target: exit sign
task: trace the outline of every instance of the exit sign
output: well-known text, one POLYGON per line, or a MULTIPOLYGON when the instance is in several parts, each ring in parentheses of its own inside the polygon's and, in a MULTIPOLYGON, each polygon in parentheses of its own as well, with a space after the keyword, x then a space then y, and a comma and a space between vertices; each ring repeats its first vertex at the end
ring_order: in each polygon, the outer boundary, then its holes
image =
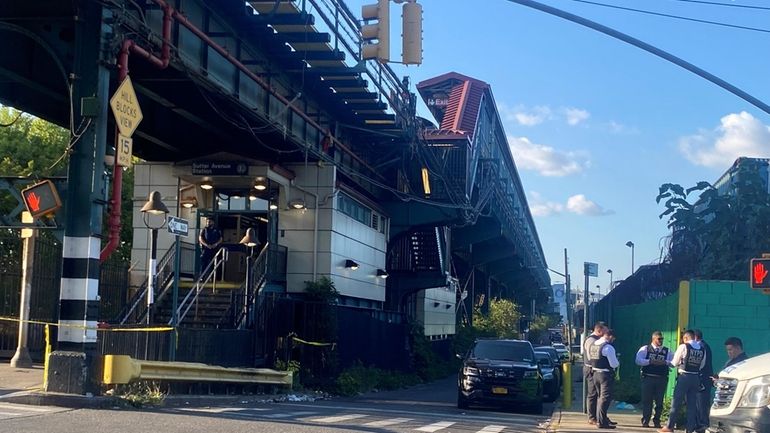
POLYGON ((62 204, 57 191, 51 180, 45 180, 26 188, 21 191, 24 202, 29 212, 33 218, 49 214, 54 212, 60 208, 62 204))

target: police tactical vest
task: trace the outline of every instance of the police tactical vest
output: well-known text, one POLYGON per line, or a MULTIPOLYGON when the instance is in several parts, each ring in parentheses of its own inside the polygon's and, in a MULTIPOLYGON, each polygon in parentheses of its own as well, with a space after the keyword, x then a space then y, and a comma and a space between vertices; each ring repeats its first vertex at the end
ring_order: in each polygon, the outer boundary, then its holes
POLYGON ((588 348, 589 361, 590 365, 594 368, 601 369, 612 369, 606 356, 602 355, 602 349, 608 344, 606 342, 600 345, 593 344, 588 348))
MULTIPOLYGON (((667 365, 649 365, 641 367, 642 375, 663 376, 667 376, 669 371, 669 370, 667 365)), ((646 359, 653 360, 666 361, 669 350, 667 347, 661 347, 657 352, 651 345, 647 345, 647 352, 646 359)))
POLYGON ((692 346, 690 344, 686 344, 686 355, 683 364, 683 368, 685 372, 692 373, 698 373, 701 368, 701 364, 705 357, 705 351, 702 346, 700 349, 696 349, 692 346))

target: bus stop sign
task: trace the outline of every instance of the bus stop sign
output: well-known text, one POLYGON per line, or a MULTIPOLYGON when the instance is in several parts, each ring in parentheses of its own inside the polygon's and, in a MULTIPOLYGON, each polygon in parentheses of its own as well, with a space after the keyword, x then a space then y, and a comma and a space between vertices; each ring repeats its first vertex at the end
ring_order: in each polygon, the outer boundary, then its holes
POLYGON ((26 207, 33 218, 49 214, 58 210, 62 204, 56 188, 50 180, 46 180, 37 183, 22 190, 22 196, 26 207))

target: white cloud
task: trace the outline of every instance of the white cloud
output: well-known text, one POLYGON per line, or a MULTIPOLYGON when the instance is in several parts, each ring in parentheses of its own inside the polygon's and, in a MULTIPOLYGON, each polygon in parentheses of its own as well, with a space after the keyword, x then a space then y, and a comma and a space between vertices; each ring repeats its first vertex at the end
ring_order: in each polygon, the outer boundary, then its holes
POLYGON ((566 152, 557 150, 552 147, 545 145, 533 143, 527 137, 514 137, 508 136, 508 141, 514 160, 519 168, 526 170, 533 170, 544 176, 555 177, 560 177, 582 172, 589 164, 587 157, 581 152, 566 152))
POLYGON ((696 134, 684 137, 679 140, 679 148, 682 154, 693 164, 710 167, 726 167, 730 165, 739 157, 770 157, 770 128, 747 112, 729 114, 721 118, 720 125, 712 131, 701 130, 696 134))
POLYGON ((583 216, 604 216, 614 214, 614 211, 605 209, 593 201, 589 199, 583 194, 574 195, 568 198, 566 204, 545 200, 539 193, 532 191, 529 195, 530 211, 533 216, 540 217, 554 216, 566 213, 570 213, 583 216))
POLYGON ((586 120, 590 117, 590 113, 588 111, 578 108, 568 107, 564 109, 566 120, 569 125, 575 126, 586 120))
POLYGON ((510 122, 514 122, 520 125, 527 126, 534 126, 542 123, 547 120, 551 119, 552 115, 552 110, 547 106, 537 106, 528 108, 522 105, 511 107, 501 103, 502 104, 498 104, 498 109, 504 121, 510 122))
POLYGON ((566 206, 567 211, 578 215, 599 216, 610 215, 614 213, 614 211, 608 210, 605 209, 593 201, 589 199, 583 194, 577 194, 568 198, 566 206))

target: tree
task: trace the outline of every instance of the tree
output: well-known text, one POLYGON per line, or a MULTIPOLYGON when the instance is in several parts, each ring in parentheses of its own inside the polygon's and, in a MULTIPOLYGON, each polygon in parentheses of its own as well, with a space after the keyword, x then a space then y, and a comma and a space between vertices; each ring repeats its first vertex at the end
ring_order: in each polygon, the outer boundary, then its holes
POLYGON ((517 338, 519 334, 518 324, 521 317, 519 310, 519 306, 510 300, 504 299, 492 299, 489 306, 489 311, 487 315, 483 315, 477 310, 474 314, 474 324, 482 335, 488 335, 500 338, 517 338))
POLYGON ((746 280, 749 259, 770 251, 770 239, 767 235, 770 231, 770 196, 767 192, 767 183, 760 175, 757 164, 767 164, 760 161, 745 160, 738 164, 729 189, 721 194, 708 182, 701 182, 686 190, 677 184, 663 184, 656 200, 659 204, 664 198, 666 210, 659 217, 668 217, 668 225, 672 232, 667 246, 666 261, 676 268, 680 278, 692 278, 746 280), (696 199, 690 197, 698 191, 696 199))

